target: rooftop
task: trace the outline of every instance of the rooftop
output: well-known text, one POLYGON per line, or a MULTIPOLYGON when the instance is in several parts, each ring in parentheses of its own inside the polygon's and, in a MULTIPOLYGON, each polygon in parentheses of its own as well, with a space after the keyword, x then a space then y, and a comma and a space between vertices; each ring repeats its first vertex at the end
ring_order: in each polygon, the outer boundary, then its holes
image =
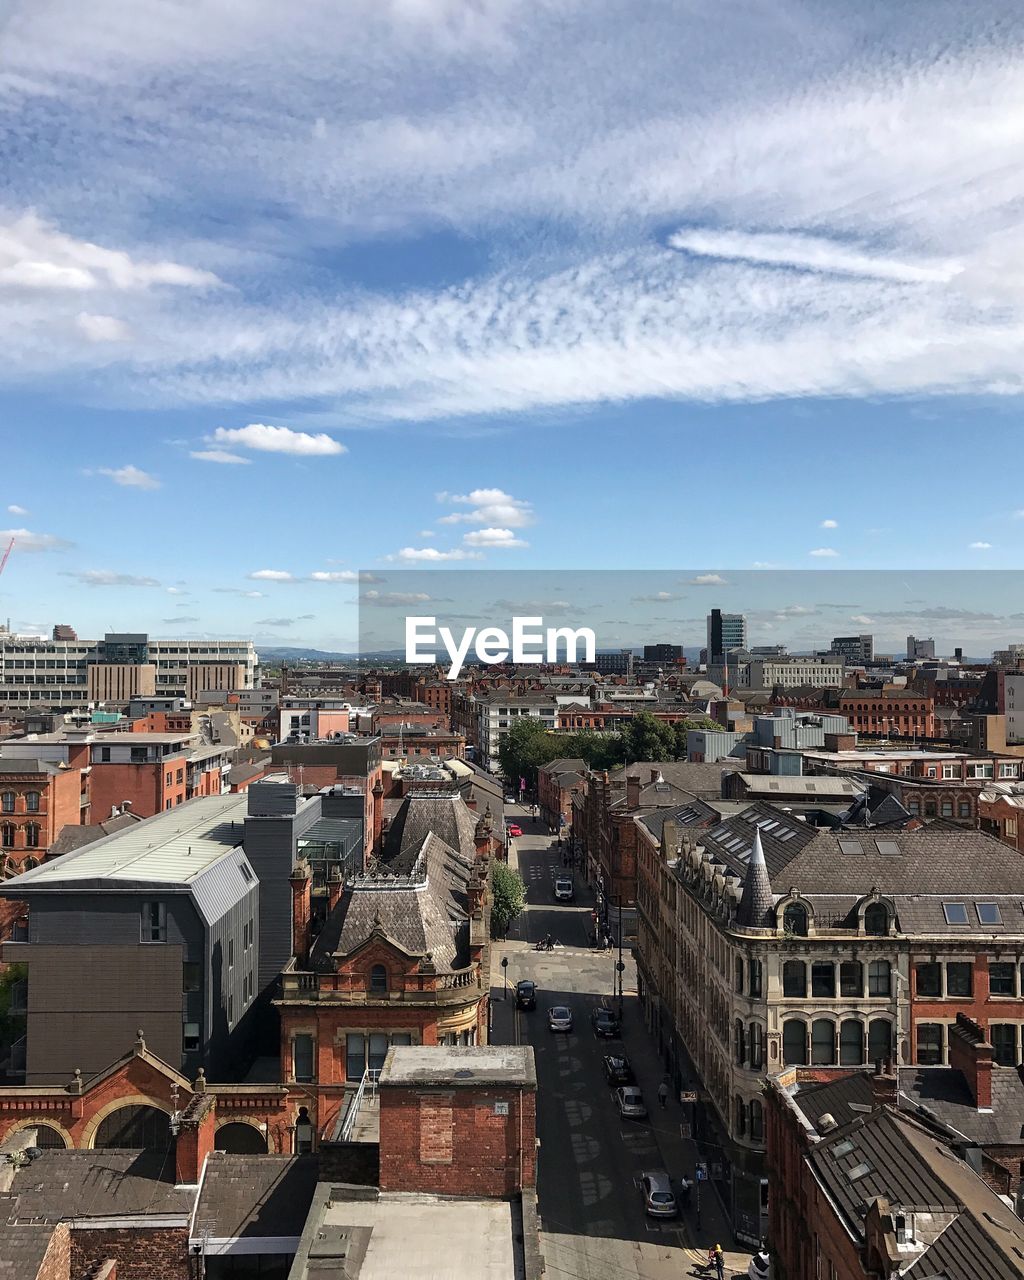
POLYGON ((536 1088, 537 1081, 533 1051, 530 1046, 496 1046, 452 1047, 432 1046, 403 1046, 389 1050, 379 1081, 379 1087, 417 1085, 442 1085, 446 1087, 476 1087, 482 1084, 505 1085, 517 1088, 536 1088))

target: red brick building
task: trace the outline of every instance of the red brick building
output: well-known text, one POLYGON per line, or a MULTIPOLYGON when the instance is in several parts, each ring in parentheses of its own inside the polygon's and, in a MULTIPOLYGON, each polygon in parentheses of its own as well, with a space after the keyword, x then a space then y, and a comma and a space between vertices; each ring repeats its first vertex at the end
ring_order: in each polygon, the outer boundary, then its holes
POLYGON ((538 801, 541 820, 554 830, 559 831, 572 825, 573 796, 585 793, 588 769, 585 761, 580 758, 563 758, 549 763, 538 770, 538 801))
POLYGON ((81 769, 71 769, 39 760, 0 760, 0 846, 3 852, 5 874, 9 874, 40 863, 65 824, 77 825, 87 819, 89 804, 89 773, 81 769))

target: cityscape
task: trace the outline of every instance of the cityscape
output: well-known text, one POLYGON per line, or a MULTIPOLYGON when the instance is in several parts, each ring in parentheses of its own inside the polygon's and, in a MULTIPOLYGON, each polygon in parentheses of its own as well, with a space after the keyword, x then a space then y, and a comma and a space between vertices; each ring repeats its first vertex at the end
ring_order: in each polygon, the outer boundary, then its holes
POLYGON ((294 7, 257 0, 9 0, 0 15, 0 1051, 0 1280, 1024 1280, 1024 503, 1018 469, 1024 314, 1021 274, 1024 10, 1003 0, 833 4, 812 0, 526 0, 311 0, 294 7))

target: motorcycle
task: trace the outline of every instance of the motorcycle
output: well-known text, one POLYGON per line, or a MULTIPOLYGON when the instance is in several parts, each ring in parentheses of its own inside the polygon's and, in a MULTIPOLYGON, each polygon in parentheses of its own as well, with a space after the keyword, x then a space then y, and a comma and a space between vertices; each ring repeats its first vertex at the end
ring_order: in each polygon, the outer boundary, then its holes
POLYGON ((534 951, 544 952, 548 952, 552 951, 559 945, 556 939, 548 937, 537 942, 534 947, 534 951))

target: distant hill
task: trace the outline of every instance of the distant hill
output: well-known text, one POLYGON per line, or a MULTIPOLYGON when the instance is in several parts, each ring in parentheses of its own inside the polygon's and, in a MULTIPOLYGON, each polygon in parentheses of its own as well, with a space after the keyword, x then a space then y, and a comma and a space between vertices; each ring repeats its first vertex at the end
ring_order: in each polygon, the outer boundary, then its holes
POLYGON ((290 647, 286 646, 281 647, 258 645, 257 649, 261 660, 272 659, 283 661, 350 661, 358 658, 358 654, 350 652, 341 652, 325 651, 313 648, 290 647))

